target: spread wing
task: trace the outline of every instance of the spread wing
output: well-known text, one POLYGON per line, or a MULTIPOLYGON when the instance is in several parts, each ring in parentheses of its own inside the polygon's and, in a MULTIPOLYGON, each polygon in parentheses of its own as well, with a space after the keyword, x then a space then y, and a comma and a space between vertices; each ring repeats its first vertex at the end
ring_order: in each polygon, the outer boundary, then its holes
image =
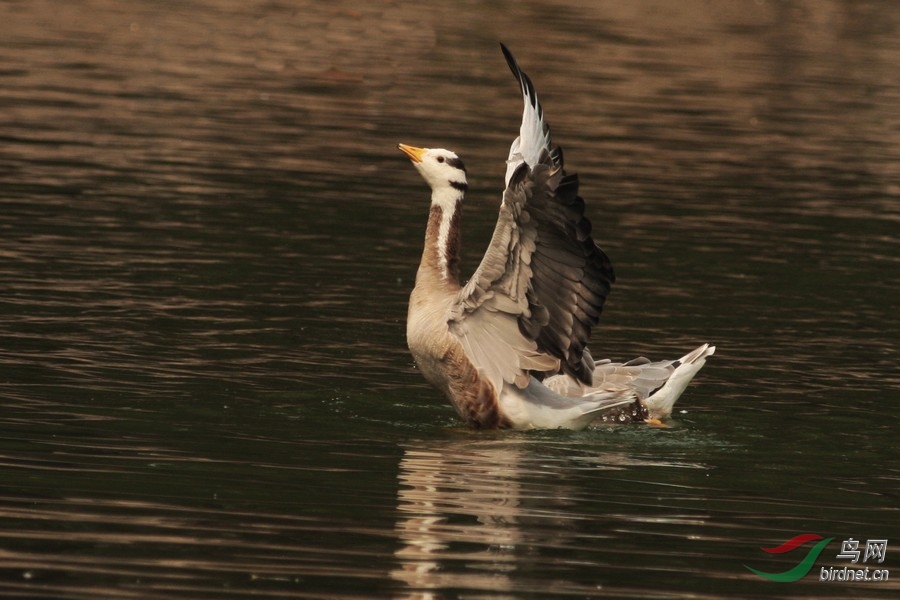
POLYGON ((460 291, 449 323, 451 331, 459 338, 473 363, 490 377, 499 391, 501 381, 527 386, 529 371, 568 374, 589 385, 592 381, 593 361, 586 345, 615 277, 610 261, 590 236, 592 226, 584 214, 584 201, 578 194, 578 176, 564 174, 562 151, 551 145, 550 135, 531 81, 520 69, 506 47, 502 49, 522 88, 525 104, 519 137, 513 142, 508 160, 507 185, 490 245, 472 279, 460 291))

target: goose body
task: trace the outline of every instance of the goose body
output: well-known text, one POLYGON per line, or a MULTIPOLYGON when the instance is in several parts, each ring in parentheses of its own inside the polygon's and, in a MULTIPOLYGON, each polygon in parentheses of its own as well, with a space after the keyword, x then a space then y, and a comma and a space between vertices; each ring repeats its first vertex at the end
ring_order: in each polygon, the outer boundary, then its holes
POLYGON ((460 220, 462 204, 467 189, 466 170, 459 156, 448 150, 399 145, 432 189, 432 194, 423 252, 410 298, 406 340, 421 374, 450 400, 463 420, 478 428, 584 428, 592 422, 642 422, 668 418, 676 400, 715 348, 706 343, 677 360, 654 362, 641 358, 625 363, 594 361, 586 345, 615 277, 610 260, 591 238, 591 224, 585 216, 576 174, 565 174, 561 148, 553 145, 534 87, 506 47, 500 46, 524 96, 524 110, 519 135, 512 143, 507 161, 506 186, 492 240, 476 272, 463 287, 459 278, 460 220))

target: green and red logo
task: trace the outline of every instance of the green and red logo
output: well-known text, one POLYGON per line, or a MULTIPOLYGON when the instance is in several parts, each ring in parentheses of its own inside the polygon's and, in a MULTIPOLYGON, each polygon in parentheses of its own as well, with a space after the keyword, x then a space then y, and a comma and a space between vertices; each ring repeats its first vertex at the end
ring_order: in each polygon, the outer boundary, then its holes
MULTIPOLYGON (((840 551, 835 558, 849 561, 848 565, 843 567, 823 566, 819 572, 819 582, 881 582, 889 580, 889 570, 879 567, 886 559, 888 540, 884 538, 869 538, 862 547, 861 541, 852 537, 842 542, 840 551)), ((807 575, 824 549, 835 537, 824 539, 818 535, 809 533, 798 535, 776 547, 760 549, 769 554, 782 554, 790 552, 811 541, 817 542, 795 567, 780 573, 766 573, 745 565, 747 569, 759 576, 772 581, 786 583, 794 582, 807 575)))
POLYGON ((810 571, 819 555, 833 538, 824 539, 819 535, 808 533, 798 535, 778 546, 771 548, 760 548, 765 552, 772 554, 780 554, 792 551, 809 541, 820 540, 795 567, 781 573, 765 573, 744 564, 745 568, 758 575, 769 580, 779 582, 794 582, 805 576, 810 571))

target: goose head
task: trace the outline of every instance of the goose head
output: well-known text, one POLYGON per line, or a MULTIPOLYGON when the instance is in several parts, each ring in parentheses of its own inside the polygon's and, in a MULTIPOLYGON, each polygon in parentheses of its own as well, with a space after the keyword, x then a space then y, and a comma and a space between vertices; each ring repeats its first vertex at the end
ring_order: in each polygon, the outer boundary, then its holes
POLYGON ((438 192, 451 187, 458 192, 464 192, 467 188, 466 170, 462 161, 454 152, 444 149, 419 148, 403 144, 398 144, 399 149, 408 156, 420 174, 430 186, 433 192, 438 192))

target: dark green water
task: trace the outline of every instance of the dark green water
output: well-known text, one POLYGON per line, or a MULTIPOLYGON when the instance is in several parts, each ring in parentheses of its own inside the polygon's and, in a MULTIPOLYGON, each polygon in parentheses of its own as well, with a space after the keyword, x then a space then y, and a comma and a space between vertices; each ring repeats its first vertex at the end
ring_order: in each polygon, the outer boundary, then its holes
POLYGON ((891 2, 598 3, 593 9, 553 2, 421 5, 404 3, 120 2, 6 2, 0 12, 0 596, 36 598, 547 598, 896 597, 900 588, 900 468, 896 464, 900 268, 900 10, 891 2), (517 131, 521 100, 497 46, 503 39, 535 81, 568 164, 580 174, 596 236, 612 258, 619 278, 591 347, 595 356, 668 358, 708 340, 719 349, 680 401, 670 427, 522 433, 469 431, 414 370, 405 347, 405 312, 424 232, 428 191, 395 144, 450 147, 466 159, 472 185, 465 218, 464 268, 473 269, 493 227, 508 144, 517 131), (863 565, 891 571, 888 582, 820 582, 820 568, 857 566, 836 556, 847 539, 888 541, 884 562, 863 565), (779 574, 798 565, 813 543, 780 555, 762 552, 804 532, 832 538, 807 575, 795 583, 768 582, 743 567, 779 574))

